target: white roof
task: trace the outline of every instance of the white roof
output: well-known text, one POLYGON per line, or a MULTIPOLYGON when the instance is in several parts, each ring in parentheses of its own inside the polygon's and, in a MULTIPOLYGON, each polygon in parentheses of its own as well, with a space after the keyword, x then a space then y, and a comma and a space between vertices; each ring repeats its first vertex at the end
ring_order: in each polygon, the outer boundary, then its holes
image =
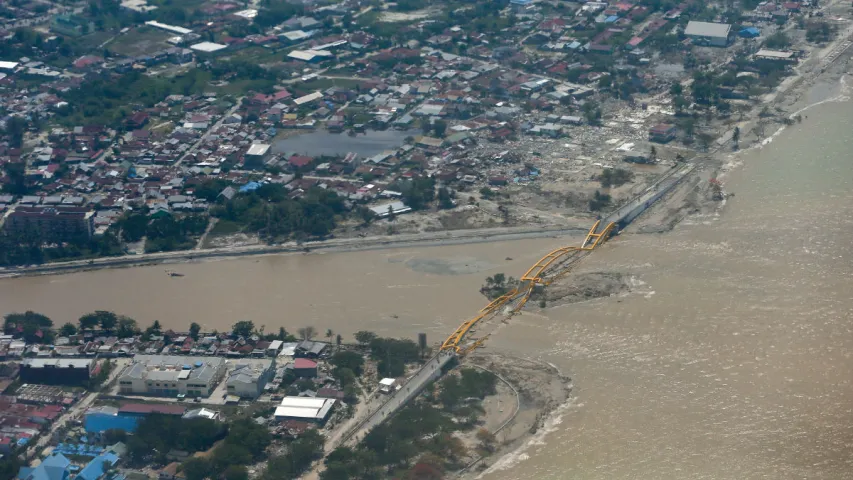
POLYGON ((717 23, 693 21, 690 21, 687 26, 684 33, 689 36, 694 36, 713 37, 724 38, 728 37, 729 32, 731 28, 730 24, 717 23))
POLYGON ((228 46, 224 45, 206 41, 191 46, 190 48, 194 50, 210 53, 224 49, 228 46))
POLYGON ((18 62, 6 61, 0 61, 0 69, 13 69, 17 67, 19 63, 18 62))
POLYGON ((165 24, 155 21, 146 21, 145 24, 154 27, 180 34, 185 35, 193 32, 191 29, 165 24))
POLYGON ((322 93, 318 91, 308 95, 299 98, 294 100, 295 105, 300 105, 314 101, 322 98, 322 93))
POLYGON ((765 49, 761 49, 754 55, 758 57, 763 57, 784 59, 791 58, 794 54, 793 52, 781 51, 765 49))
POLYGON ((216 419, 217 416, 217 412, 204 408, 199 408, 201 409, 191 410, 187 412, 183 415, 183 418, 198 418, 198 417, 210 419, 216 419))
POLYGON ((391 386, 395 384, 396 380, 397 379, 391 378, 384 378, 379 381, 380 385, 389 386, 391 386))
POLYGON ((252 144, 247 152, 247 155, 258 156, 262 156, 266 154, 270 148, 270 144, 252 144))
POLYGON ((242 17, 248 19, 253 19, 257 16, 258 12, 258 10, 254 9, 247 9, 234 13, 235 17, 236 16, 242 17))
POLYGON ((293 58, 298 60, 309 61, 313 60, 317 56, 314 52, 310 51, 302 50, 294 50, 288 54, 288 57, 293 58))
POLYGON ((319 420, 325 418, 336 401, 332 399, 303 397, 285 397, 282 401, 280 406, 275 409, 274 417, 287 417, 311 419, 315 419, 319 420))
POLYGON ((317 408, 322 407, 326 399, 322 398, 300 397, 288 396, 281 401, 280 406, 286 407, 305 408, 317 408))
POLYGON ((279 340, 276 340, 272 341, 267 349, 270 350, 280 350, 283 344, 283 341, 279 340))
POLYGON ((293 41, 303 39, 311 36, 311 35, 301 30, 297 30, 284 33, 283 36, 289 40, 293 41))

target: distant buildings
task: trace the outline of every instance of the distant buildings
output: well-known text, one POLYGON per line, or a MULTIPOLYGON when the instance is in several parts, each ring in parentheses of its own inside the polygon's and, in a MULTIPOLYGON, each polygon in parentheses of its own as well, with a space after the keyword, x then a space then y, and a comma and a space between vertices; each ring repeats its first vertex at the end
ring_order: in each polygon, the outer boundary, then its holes
POLYGON ((265 386, 275 375, 275 359, 246 359, 239 360, 229 374, 226 382, 228 395, 233 395, 245 398, 254 399, 261 395, 265 386))
POLYGON ((69 359, 47 358, 30 358, 22 360, 20 371, 20 378, 23 383, 29 383, 59 385, 78 385, 88 381, 95 363, 93 359, 69 359))
POLYGON ((49 206, 26 206, 20 205, 7 212, 3 230, 15 236, 38 235, 42 241, 65 241, 81 237, 90 238, 95 232, 95 212, 87 208, 61 205, 49 206))
POLYGON ((149 355, 137 355, 131 365, 119 378, 120 394, 135 394, 174 397, 181 395, 193 397, 208 397, 212 391, 225 374, 225 360, 221 358, 209 357, 192 357, 149 355))
POLYGON ((685 35, 692 40, 695 44, 712 46, 725 47, 728 45, 731 32, 731 24, 690 21, 685 29, 685 35))
POLYGON ((17 476, 17 480, 68 480, 72 478, 76 480, 97 480, 104 476, 107 470, 118 462, 120 457, 117 450, 124 451, 121 443, 107 449, 95 457, 81 469, 73 464, 69 458, 58 452, 54 452, 45 459, 36 467, 22 467, 17 476))
POLYGON ((74 15, 68 15, 62 14, 53 17, 50 24, 50 30, 54 32, 69 36, 76 37, 82 36, 94 31, 95 25, 84 18, 74 15))

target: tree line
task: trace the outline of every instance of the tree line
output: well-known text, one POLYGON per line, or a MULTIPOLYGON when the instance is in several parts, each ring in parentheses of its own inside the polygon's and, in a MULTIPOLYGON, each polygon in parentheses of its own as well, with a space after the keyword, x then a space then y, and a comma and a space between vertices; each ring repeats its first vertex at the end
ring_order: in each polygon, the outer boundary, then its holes
MULTIPOLYGON (((472 399, 482 400, 485 396, 495 394, 497 378, 489 372, 466 368, 458 375, 451 375, 429 388, 426 394, 404 408, 388 421, 374 428, 356 448, 340 447, 331 452, 325 459, 325 469, 321 476, 322 480, 376 479, 385 478, 443 478, 445 472, 460 468, 469 454, 468 449, 454 433, 459 430, 471 430, 478 425, 482 407, 471 402, 472 399)), ((497 442, 493 434, 482 428, 477 432, 480 453, 492 453, 497 442)))

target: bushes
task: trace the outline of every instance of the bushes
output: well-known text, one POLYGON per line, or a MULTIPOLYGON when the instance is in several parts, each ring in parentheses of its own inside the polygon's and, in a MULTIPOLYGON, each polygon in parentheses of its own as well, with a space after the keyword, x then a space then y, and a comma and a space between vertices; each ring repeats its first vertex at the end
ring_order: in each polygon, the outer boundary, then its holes
POLYGON ((387 377, 395 377, 402 376, 405 372, 405 365, 416 361, 420 359, 420 350, 416 343, 410 340, 400 339, 376 338, 370 342, 371 356, 372 358, 379 361, 377 368, 380 375, 387 377))
POLYGON ((633 179, 634 174, 627 170, 619 168, 608 168, 603 171, 599 177, 602 187, 607 188, 613 186, 617 187, 629 182, 633 179))

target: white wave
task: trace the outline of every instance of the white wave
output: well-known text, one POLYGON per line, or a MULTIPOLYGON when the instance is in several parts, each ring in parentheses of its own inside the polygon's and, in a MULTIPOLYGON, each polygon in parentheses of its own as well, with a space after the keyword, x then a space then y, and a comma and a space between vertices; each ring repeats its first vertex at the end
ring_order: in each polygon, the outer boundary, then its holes
POLYGON ((475 478, 479 479, 488 474, 509 469, 523 461, 531 459, 527 452, 534 446, 542 446, 546 444, 545 437, 557 430, 558 426, 562 423, 564 415, 573 407, 582 408, 583 404, 575 404, 575 397, 571 397, 569 400, 557 407, 546 419, 543 426, 534 435, 518 448, 512 452, 506 454, 499 459, 487 469, 475 478))

